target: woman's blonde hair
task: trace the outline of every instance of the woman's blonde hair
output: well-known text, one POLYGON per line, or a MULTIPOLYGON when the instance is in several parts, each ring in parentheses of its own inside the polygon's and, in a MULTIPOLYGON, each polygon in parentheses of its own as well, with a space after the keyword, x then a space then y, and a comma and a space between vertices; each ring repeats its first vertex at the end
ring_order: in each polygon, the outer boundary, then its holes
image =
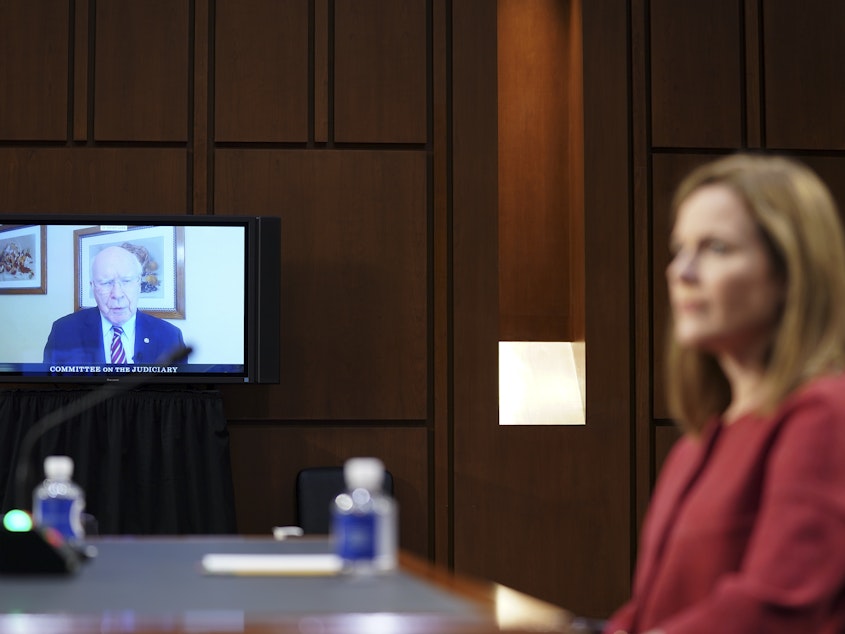
MULTIPOLYGON (((770 412, 794 389, 810 378, 845 368, 845 239, 835 203, 828 189, 815 173, 801 163, 781 157, 737 154, 703 165, 688 175, 679 186, 672 201, 673 220, 680 206, 695 191, 705 185, 719 184, 728 187, 741 198, 769 248, 774 272, 783 278, 786 286, 784 305, 768 355, 760 413, 770 412)), ((666 370, 667 398, 671 414, 685 431, 697 435, 709 419, 724 412, 730 403, 731 395, 727 379, 713 356, 702 351, 679 346, 669 332, 666 370)))

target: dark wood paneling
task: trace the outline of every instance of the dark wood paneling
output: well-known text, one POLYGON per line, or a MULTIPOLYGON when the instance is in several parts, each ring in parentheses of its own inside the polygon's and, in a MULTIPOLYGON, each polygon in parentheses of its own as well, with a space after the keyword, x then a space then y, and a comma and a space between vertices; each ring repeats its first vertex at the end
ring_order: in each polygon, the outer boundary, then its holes
MULTIPOLYGON (((569 160, 579 161, 583 147, 586 177, 587 426, 574 428, 502 428, 497 425, 498 270, 496 112, 496 5, 488 0, 320 0, 296 4, 236 4, 234 0, 75 0, 75 61, 61 72, 74 77, 73 113, 69 113, 67 91, 50 107, 87 147, 7 147, 0 151, 0 209, 114 212, 206 212, 280 215, 283 219, 283 380, 279 386, 225 386, 224 395, 232 433, 233 465, 241 530, 260 532, 291 521, 294 470, 363 453, 380 455, 397 476, 404 546, 541 596, 583 613, 605 615, 627 596, 631 553, 633 397, 632 322, 632 260, 631 181, 647 173, 647 160, 631 165, 629 0, 594 0, 584 3, 586 145, 570 144, 569 160), (260 113, 245 118, 235 88, 217 86, 244 81, 255 98, 262 94, 250 68, 220 51, 243 50, 233 36, 263 40, 274 55, 301 55, 305 46, 265 41, 274 27, 297 39, 303 7, 313 11, 313 78, 301 79, 299 66, 272 65, 285 87, 274 84, 260 113), (424 151, 215 149, 214 142, 303 140, 303 116, 313 116, 314 142, 428 144, 424 151), (115 145, 161 141, 192 144, 172 149, 102 148, 100 140, 115 145), (289 23, 272 25, 275 11, 294 16, 289 23), (260 131, 245 129, 264 116, 260 131), (212 138, 217 114, 221 138, 212 138), (87 127, 93 115, 97 134, 87 127)), ((572 55, 567 57, 569 91, 579 86, 572 55)))
POLYGON ((569 333, 573 341, 583 341, 585 337, 585 284, 585 228, 584 103, 584 69, 582 0, 571 0, 569 4, 568 66, 567 70, 569 99, 567 112, 570 131, 568 147, 568 170, 570 185, 568 193, 567 206, 571 211, 569 215, 569 225, 568 264, 570 289, 569 296, 569 333))
POLYGON ((96 27, 94 94, 94 132, 97 141, 184 141, 188 138, 189 54, 188 0, 146 0, 142 2, 126 2, 122 0, 96 0, 96 27))
POLYGON ((427 21, 426 0, 335 0, 334 97, 334 140, 340 142, 360 142, 423 143, 427 140, 426 124, 427 118, 427 21))
POLYGON ((275 525, 294 525, 296 521, 294 484, 297 472, 305 467, 342 465, 348 457, 373 455, 381 458, 394 477, 394 494, 398 502, 400 522, 400 547, 423 556, 429 556, 428 535, 430 502, 428 484, 427 431, 423 428, 390 428, 361 426, 357 428, 234 424, 230 426, 231 442, 231 455, 235 492, 238 532, 249 534, 268 534, 275 525))
POLYGON ((742 39, 741 18, 743 9, 741 0, 700 0, 692 2, 671 0, 653 0, 650 5, 652 141, 655 146, 676 147, 733 147, 742 145, 742 39))
POLYGON ((789 0, 764 0, 763 5, 763 29, 765 80, 766 141, 770 148, 837 150, 845 149, 845 74, 845 3, 826 0, 808 0, 799 6, 789 0))
POLYGON ((628 419, 630 408, 629 340, 627 275, 619 273, 627 268, 627 167, 624 148, 627 137, 625 19, 585 2, 585 61, 598 44, 613 62, 594 75, 585 63, 585 82, 592 75, 594 92, 585 95, 587 126, 586 149, 599 163, 586 163, 588 177, 601 181, 600 193, 586 189, 587 327, 587 426, 504 427, 497 424, 498 250, 496 135, 497 123, 496 6, 486 1, 453 3, 454 55, 454 191, 453 195, 454 265, 454 377, 454 559, 456 569, 502 582, 585 614, 605 614, 626 597, 628 591, 629 481, 628 419), (593 30, 587 33, 587 13, 593 30))
MULTIPOLYGON (((649 469, 653 452, 651 427, 652 421, 652 402, 651 395, 653 382, 652 369, 653 358, 651 345, 652 306, 650 285, 635 283, 633 300, 634 314, 633 332, 635 341, 633 353, 634 373, 633 451, 634 511, 635 522, 639 524, 647 511, 651 490, 651 479, 649 469)), ((632 0, 631 5, 631 120, 635 122, 631 127, 631 151, 633 156, 641 156, 650 148, 651 132, 648 120, 650 109, 650 94, 648 58, 645 53, 649 46, 649 27, 648 0, 632 0)), ((640 171, 635 171, 632 179, 631 202, 633 209, 632 236, 633 274, 635 281, 651 279, 651 260, 650 183, 640 171)))
POLYGON ((282 355, 280 388, 231 388, 227 405, 231 417, 243 419, 427 419, 427 236, 426 157, 424 152, 223 150, 216 152, 216 212, 277 215, 282 217, 282 355))
POLYGON ((149 148, 126 149, 106 148, 14 148, 0 148, 0 210, 16 211, 173 214, 186 213, 187 156, 184 150, 149 148))
POLYGON ((745 30, 744 34, 745 94, 745 147, 752 149, 758 149, 762 147, 764 133, 763 129, 762 104, 763 99, 761 88, 763 80, 762 75, 762 59, 760 7, 758 0, 744 0, 744 18, 745 30))
POLYGON ((308 32, 308 3, 300 0, 220 0, 216 3, 214 64, 215 135, 217 141, 257 141, 272 142, 308 140, 309 69, 308 32))
POLYGON ((13 0, 0 3, 0 140, 63 140, 67 137, 68 53, 69 14, 68 3, 63 0, 47 0, 39 2, 24 0, 13 0))
POLYGON ((72 18, 74 22, 73 65, 72 73, 73 89, 73 99, 72 136, 74 141, 86 141, 89 135, 89 74, 89 64, 92 53, 89 49, 89 24, 90 0, 77 0, 70 5, 75 9, 72 18))
POLYGON ((547 0, 527 3, 520 0, 501 0, 498 4, 498 100, 499 280, 500 339, 522 341, 570 341, 583 339, 583 294, 573 299, 573 294, 583 290, 577 279, 583 276, 583 206, 571 206, 571 190, 582 185, 570 178, 572 159, 569 152, 572 136, 581 136, 581 130, 570 125, 571 104, 580 103, 580 85, 570 84, 570 42, 581 24, 571 24, 568 0, 547 0), (573 229, 580 239, 570 240, 573 229))
POLYGON ((193 31, 193 107, 191 122, 193 127, 189 153, 191 164, 191 194, 190 212, 196 214, 213 213, 213 200, 210 200, 209 183, 211 175, 210 150, 212 141, 209 137, 209 119, 213 110, 210 106, 209 65, 210 61, 211 37, 209 30, 211 18, 209 0, 202 0, 194 3, 193 20, 191 27, 193 31))
MULTIPOLYGON (((498 276, 494 274, 498 259, 498 224, 496 140, 497 121, 496 4, 485 0, 452 3, 453 55, 453 189, 452 193, 454 332, 453 374, 454 491, 452 518, 454 529, 454 565, 457 570, 503 582, 510 576, 499 558, 490 557, 504 550, 515 551, 524 544, 512 542, 527 520, 510 516, 514 496, 524 491, 523 483, 496 507, 488 502, 488 496, 502 489, 490 464, 499 458, 490 437, 497 427, 498 276), (512 534, 508 529, 515 521, 520 528, 512 534), (488 541, 500 547, 488 548, 481 542, 488 541)), ((507 474, 509 465, 498 465, 500 474, 507 474)))
POLYGON ((587 428, 561 427, 497 427, 495 419, 487 419, 456 435, 455 498, 455 569, 501 582, 584 614, 607 614, 625 599, 629 580, 629 511, 626 501, 630 484, 625 443, 626 430, 621 422, 615 432, 609 432, 606 425, 588 420, 587 428))
POLYGON ((558 461, 584 462, 592 467, 590 478, 572 482, 581 490, 589 524, 582 526, 569 520, 568 529, 578 536, 583 548, 593 551, 592 563, 572 555, 586 578, 570 591, 579 599, 572 608, 588 614, 607 615, 629 596, 632 548, 629 528, 623 526, 633 515, 631 446, 633 393, 631 358, 633 342, 630 235, 632 231, 630 212, 631 184, 629 134, 631 97, 628 92, 629 54, 627 38, 628 0, 583 1, 584 116, 585 296, 586 342, 586 439, 568 447, 558 461), (600 519, 600 507, 609 514, 600 519))
POLYGON ((329 56, 330 52, 329 41, 329 0, 314 0, 314 66, 313 70, 314 92, 314 141, 322 143, 329 141, 329 56))
POLYGON ((430 299, 432 322, 432 343, 430 355, 432 377, 431 398, 432 396, 430 451, 432 457, 430 479, 432 490, 432 555, 438 564, 447 566, 451 565, 452 545, 452 486, 453 480, 452 459, 452 405, 450 396, 452 387, 451 360, 452 343, 451 320, 452 311, 451 264, 451 212, 450 197, 451 155, 449 150, 451 135, 451 115, 447 100, 452 91, 446 79, 451 64, 450 47, 451 30, 448 16, 452 6, 443 0, 432 2, 433 75, 435 79, 432 89, 432 140, 431 179, 432 183, 431 262, 432 288, 430 299))

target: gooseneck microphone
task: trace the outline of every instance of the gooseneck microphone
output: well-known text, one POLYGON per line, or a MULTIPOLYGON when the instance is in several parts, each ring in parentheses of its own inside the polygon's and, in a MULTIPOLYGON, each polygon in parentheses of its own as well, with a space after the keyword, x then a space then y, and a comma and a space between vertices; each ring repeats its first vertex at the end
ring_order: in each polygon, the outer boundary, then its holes
MULTIPOLYGON (((23 574, 72 573, 78 569, 82 555, 63 540, 55 530, 32 526, 25 510, 31 510, 31 492, 27 490, 31 456, 39 439, 48 431, 70 420, 101 403, 146 383, 146 374, 133 372, 118 382, 104 384, 76 400, 45 415, 26 431, 20 443, 13 475, 13 500, 16 508, 7 513, 0 531, 0 574, 23 574), (15 520, 9 517, 23 517, 25 524, 18 528, 14 527, 15 520)), ((180 345, 160 357, 154 365, 169 365, 178 360, 186 359, 193 349, 189 346, 180 345)))

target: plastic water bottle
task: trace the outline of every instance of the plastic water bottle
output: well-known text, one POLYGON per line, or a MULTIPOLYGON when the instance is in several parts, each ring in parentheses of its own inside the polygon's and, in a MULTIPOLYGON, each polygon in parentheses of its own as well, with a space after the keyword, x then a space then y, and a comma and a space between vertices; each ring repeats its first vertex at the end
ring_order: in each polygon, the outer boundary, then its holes
POLYGON ((84 492, 72 479, 74 464, 69 456, 48 456, 44 462, 45 480, 35 489, 33 497, 33 518, 36 526, 51 527, 63 535, 66 540, 72 543, 79 543, 85 538, 81 519, 85 504, 84 492))
POLYGON ((335 497, 332 510, 332 536, 336 553, 343 561, 345 571, 364 574, 393 570, 397 567, 398 531, 398 514, 395 500, 383 492, 385 469, 383 463, 375 458, 352 458, 344 464, 344 475, 347 491, 335 497))

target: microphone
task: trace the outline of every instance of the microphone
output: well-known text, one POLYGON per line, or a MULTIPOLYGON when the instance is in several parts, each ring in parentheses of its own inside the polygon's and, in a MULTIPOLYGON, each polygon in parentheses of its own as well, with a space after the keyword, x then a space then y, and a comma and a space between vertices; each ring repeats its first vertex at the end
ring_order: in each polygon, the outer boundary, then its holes
MULTIPOLYGON (((101 403, 129 390, 142 385, 147 381, 144 373, 130 373, 118 383, 107 383, 91 391, 68 405, 50 412, 37 421, 24 435, 21 441, 14 470, 13 499, 16 506, 5 515, 0 536, 0 574, 23 574, 74 573, 78 568, 83 554, 71 547, 59 532, 49 528, 32 526, 31 516, 24 509, 30 508, 31 498, 27 485, 29 475, 30 457, 38 440, 49 430, 66 422, 101 403)), ((154 365, 169 365, 177 360, 186 358, 194 350, 190 346, 178 345, 158 358, 154 365)))

